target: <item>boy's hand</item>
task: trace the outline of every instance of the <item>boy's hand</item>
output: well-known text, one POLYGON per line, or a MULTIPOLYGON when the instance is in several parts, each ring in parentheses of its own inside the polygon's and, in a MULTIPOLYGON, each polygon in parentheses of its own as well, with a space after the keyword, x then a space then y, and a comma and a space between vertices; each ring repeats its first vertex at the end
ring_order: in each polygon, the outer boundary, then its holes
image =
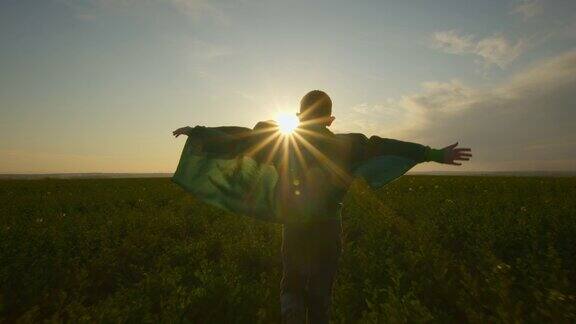
POLYGON ((456 161, 469 161, 472 156, 470 148, 457 148, 458 142, 453 144, 445 147, 441 150, 445 153, 444 154, 442 163, 447 164, 461 166, 459 165, 463 164, 456 161))
POLYGON ((174 131, 173 130, 173 134, 176 138, 177 137, 181 135, 188 135, 188 133, 190 129, 190 127, 186 126, 188 127, 182 127, 174 131))

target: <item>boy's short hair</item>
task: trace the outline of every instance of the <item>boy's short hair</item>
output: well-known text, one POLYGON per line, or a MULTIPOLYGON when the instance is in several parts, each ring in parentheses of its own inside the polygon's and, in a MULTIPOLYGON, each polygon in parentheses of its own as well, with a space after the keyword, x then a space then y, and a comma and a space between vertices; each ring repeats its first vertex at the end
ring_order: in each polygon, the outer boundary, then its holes
POLYGON ((326 117, 330 117, 332 113, 332 102, 329 96, 324 92, 320 90, 314 90, 309 92, 301 99, 300 106, 300 117, 305 120, 316 119, 326 117))

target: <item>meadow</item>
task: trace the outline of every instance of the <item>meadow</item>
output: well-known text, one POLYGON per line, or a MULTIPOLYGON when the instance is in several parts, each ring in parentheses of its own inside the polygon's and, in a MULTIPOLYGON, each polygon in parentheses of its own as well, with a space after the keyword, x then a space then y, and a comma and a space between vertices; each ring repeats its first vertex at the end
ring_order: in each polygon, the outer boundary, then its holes
MULTIPOLYGON (((166 178, 144 179, 0 180, 0 322, 181 322, 204 323, 279 323, 280 226, 229 214, 197 201, 166 178)), ((336 323, 461 323, 576 322, 576 178, 407 176, 375 192, 361 182, 355 183, 345 200, 343 253, 334 293, 332 321, 336 323)))

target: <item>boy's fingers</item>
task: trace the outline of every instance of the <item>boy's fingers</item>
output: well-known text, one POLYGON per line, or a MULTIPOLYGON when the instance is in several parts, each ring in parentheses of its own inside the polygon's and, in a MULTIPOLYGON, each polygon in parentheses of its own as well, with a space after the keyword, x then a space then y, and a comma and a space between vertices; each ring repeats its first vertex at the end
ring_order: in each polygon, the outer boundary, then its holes
POLYGON ((458 144, 458 142, 455 142, 454 144, 447 146, 448 149, 452 149, 456 147, 458 144))

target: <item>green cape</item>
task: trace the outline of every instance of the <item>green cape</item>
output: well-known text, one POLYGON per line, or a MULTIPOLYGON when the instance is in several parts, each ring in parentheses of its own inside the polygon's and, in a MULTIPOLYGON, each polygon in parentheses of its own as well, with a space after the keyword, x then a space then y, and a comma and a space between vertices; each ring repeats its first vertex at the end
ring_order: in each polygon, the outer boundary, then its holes
MULTIPOLYGON (((236 140, 229 134, 214 128, 196 128, 189 135, 185 145, 176 171, 173 176, 173 181, 203 201, 233 213, 244 215, 267 221, 283 223, 291 221, 286 219, 281 219, 278 215, 278 207, 282 202, 277 194, 277 187, 279 180, 279 172, 273 164, 266 164, 258 162, 255 158, 242 154, 244 148, 241 141, 236 140)), ((363 177, 372 188, 381 187, 404 174, 418 163, 410 159, 392 155, 382 155, 370 159, 355 166, 350 173, 355 177, 363 177)))

